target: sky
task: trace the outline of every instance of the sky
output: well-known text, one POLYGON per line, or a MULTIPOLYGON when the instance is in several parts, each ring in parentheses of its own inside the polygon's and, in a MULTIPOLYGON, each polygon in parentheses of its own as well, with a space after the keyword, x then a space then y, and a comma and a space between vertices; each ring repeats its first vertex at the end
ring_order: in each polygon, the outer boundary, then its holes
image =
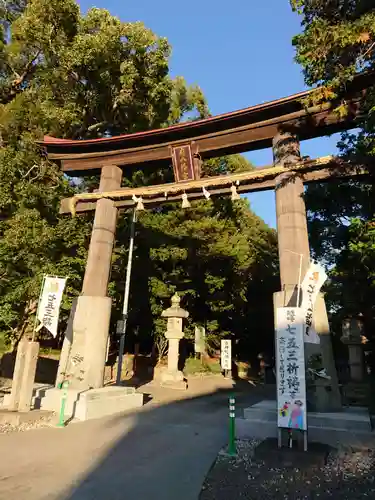
MULTIPOLYGON (((181 75, 191 84, 198 84, 206 96, 211 113, 215 115, 243 108, 289 95, 305 89, 301 67, 294 62, 294 49, 291 42, 293 36, 301 31, 299 17, 291 11, 289 0, 232 0, 228 2, 213 0, 191 0, 187 2, 172 0, 79 0, 82 12, 92 7, 105 8, 124 21, 141 21, 158 35, 167 38, 172 48, 170 67, 171 76, 181 75)), ((251 208, 271 226, 276 227, 274 191, 249 194, 251 208)), ((337 136, 301 142, 301 153, 312 158, 336 153, 337 136)), ((245 154, 257 166, 272 165, 272 153, 270 149, 245 154)))

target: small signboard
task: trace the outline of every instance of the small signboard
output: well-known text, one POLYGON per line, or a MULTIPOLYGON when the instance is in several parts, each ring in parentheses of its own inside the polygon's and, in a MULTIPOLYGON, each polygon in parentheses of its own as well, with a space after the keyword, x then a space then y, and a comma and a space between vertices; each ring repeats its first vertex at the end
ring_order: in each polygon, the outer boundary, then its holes
POLYGON ((192 144, 179 145, 181 146, 172 147, 172 157, 175 180, 177 182, 181 182, 195 180, 199 177, 198 172, 196 171, 192 148, 192 144))
POLYGON ((304 346, 304 331, 305 327, 304 318, 304 312, 302 308, 286 307, 277 309, 276 322, 276 357, 277 379, 277 396, 278 428, 285 428, 307 431, 306 403, 306 390, 305 369, 304 346))
POLYGON ((221 366, 223 370, 231 370, 232 368, 232 357, 231 340, 221 340, 221 366))

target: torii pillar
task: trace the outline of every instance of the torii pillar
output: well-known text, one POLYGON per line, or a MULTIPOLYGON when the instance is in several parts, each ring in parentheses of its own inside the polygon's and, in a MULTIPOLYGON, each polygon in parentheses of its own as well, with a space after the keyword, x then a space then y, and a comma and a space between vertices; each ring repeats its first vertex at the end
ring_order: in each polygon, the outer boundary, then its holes
MULTIPOLYGON (((91 238, 83 283, 82 293, 78 298, 72 324, 71 332, 67 334, 61 358, 57 383, 68 376, 70 388, 83 390, 103 387, 107 345, 110 323, 111 309, 111 300, 107 295, 109 281, 111 269, 112 254, 116 230, 118 211, 113 201, 109 199, 101 199, 97 201, 91 238)), ((106 192, 116 190, 121 187, 122 169, 114 165, 109 165, 102 168, 100 181, 99 192, 106 192)))
MULTIPOLYGON (((297 306, 297 294, 299 275, 302 255, 302 269, 301 276, 303 280, 310 263, 310 253, 307 226, 306 209, 304 199, 304 187, 301 178, 292 171, 288 171, 277 176, 275 188, 279 260, 280 268, 281 291, 274 294, 274 307, 297 306)), ((331 394, 331 410, 341 408, 341 400, 333 354, 325 302, 322 294, 320 294, 315 305, 313 324, 320 338, 320 351, 322 355, 323 363, 327 373, 331 378, 330 388, 331 394)), ((298 138, 289 132, 280 132, 273 138, 273 146, 274 164, 281 166, 290 166, 301 161, 300 146, 298 138)), ((306 358, 313 354, 315 345, 305 344, 306 358)), ((319 352, 319 346, 314 350, 319 352)))
MULTIPOLYGON (((111 313, 111 299, 107 296, 108 284, 110 276, 113 247, 115 239, 118 211, 112 200, 103 198, 97 201, 93 226, 83 284, 82 293, 72 308, 60 361, 56 385, 64 381, 69 382, 65 405, 65 418, 73 418, 85 420, 107 416, 141 407, 143 403, 143 395, 136 392, 135 387, 108 386, 104 387, 104 372, 111 313)), ((122 171, 119 167, 112 165, 102 167, 99 191, 103 193, 121 188, 122 171)), ((40 407, 44 409, 60 411, 62 392, 58 387, 46 391, 35 399, 40 400, 40 407)))

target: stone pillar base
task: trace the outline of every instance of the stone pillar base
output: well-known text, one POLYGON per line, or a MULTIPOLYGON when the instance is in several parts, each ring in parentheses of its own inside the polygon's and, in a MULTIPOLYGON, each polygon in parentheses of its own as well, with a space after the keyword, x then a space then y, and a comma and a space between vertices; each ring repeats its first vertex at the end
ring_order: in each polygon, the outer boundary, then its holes
MULTIPOLYGON (((65 420, 76 419, 83 421, 112 415, 125 412, 143 406, 143 394, 137 393, 134 387, 125 387, 111 386, 85 391, 81 391, 73 389, 68 389, 65 407, 65 420)), ((54 411, 59 415, 63 393, 63 390, 54 388, 37 392, 34 401, 35 408, 39 408, 43 410, 54 411)))
POLYGON ((38 359, 39 351, 39 342, 28 342, 26 353, 23 377, 22 380, 21 392, 20 393, 18 410, 27 412, 30 411, 32 397, 34 384, 36 375, 36 371, 38 359))
POLYGON ((166 368, 160 372, 160 385, 167 388, 183 390, 187 390, 187 383, 184 378, 183 372, 176 370, 169 370, 166 368))
POLYGON ((12 390, 10 395, 7 399, 7 406, 9 411, 15 411, 26 412, 30 411, 34 384, 35 380, 39 349, 39 343, 28 341, 25 337, 19 344, 17 354, 15 367, 12 384, 12 390))
POLYGON ((28 340, 24 337, 19 343, 16 357, 15 366, 13 374, 12 385, 11 393, 8 398, 7 405, 9 411, 16 411, 18 410, 21 391, 24 370, 25 368, 25 361, 28 345, 28 340))
POLYGON ((80 296, 77 301, 77 307, 74 315, 72 340, 69 354, 65 356, 67 366, 59 368, 60 378, 69 380, 69 388, 81 391, 89 389, 96 389, 103 386, 104 376, 104 369, 106 361, 107 344, 111 312, 111 299, 107 297, 85 296, 80 296))

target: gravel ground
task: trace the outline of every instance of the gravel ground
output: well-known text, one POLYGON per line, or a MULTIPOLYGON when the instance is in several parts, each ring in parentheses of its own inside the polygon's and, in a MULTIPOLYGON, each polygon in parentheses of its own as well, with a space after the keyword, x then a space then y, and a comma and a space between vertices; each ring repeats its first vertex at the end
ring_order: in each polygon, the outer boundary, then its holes
POLYGON ((0 434, 8 434, 14 432, 23 432, 34 429, 40 428, 51 427, 57 420, 56 414, 50 414, 52 415, 45 416, 34 422, 24 422, 17 426, 8 424, 0 424, 0 434))
POLYGON ((280 453, 274 444, 275 449, 260 458, 257 453, 257 448, 262 442, 258 440, 251 441, 237 441, 237 457, 233 458, 227 456, 221 452, 207 477, 200 496, 200 500, 234 500, 238 499, 257 500, 275 499, 279 500, 328 499, 352 500, 366 498, 375 499, 375 451, 366 449, 356 450, 347 448, 331 449, 323 456, 320 452, 320 459, 308 464, 301 460, 301 452, 296 452, 292 460, 290 453, 287 461, 280 460, 280 453))
MULTIPOLYGON (((51 414, 47 416, 43 416, 36 421, 32 422, 25 422, 18 425, 12 425, 8 424, 0 423, 0 434, 7 434, 13 432, 22 432, 34 429, 46 427, 50 427, 57 418, 55 414, 51 414)), ((4 395, 10 392, 12 383, 11 379, 0 377, 0 410, 3 402, 4 395)), ((36 387, 45 387, 45 384, 35 384, 36 387)))

